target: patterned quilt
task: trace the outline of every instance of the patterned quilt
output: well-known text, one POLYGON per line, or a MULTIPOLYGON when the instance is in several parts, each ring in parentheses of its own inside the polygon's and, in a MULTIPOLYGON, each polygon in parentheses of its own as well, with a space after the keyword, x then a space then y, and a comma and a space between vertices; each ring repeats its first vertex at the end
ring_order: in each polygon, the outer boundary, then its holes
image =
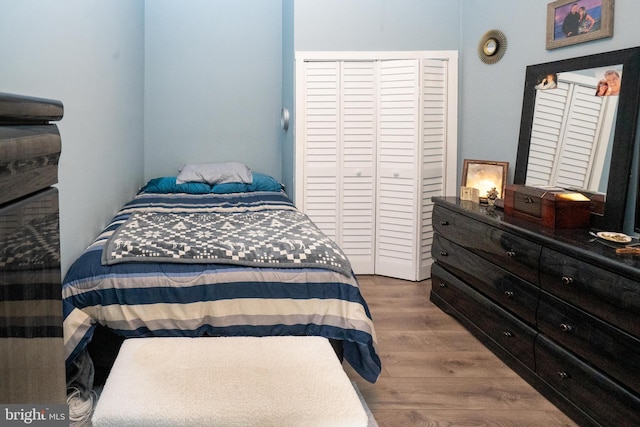
POLYGON ((268 210, 264 211, 230 212, 176 213, 134 212, 126 222, 115 231, 108 241, 103 253, 103 263, 109 265, 121 262, 173 262, 196 263, 224 263, 254 266, 291 268, 312 267, 332 269, 346 275, 351 274, 351 266, 346 256, 338 246, 315 226, 306 215, 294 210, 268 210))

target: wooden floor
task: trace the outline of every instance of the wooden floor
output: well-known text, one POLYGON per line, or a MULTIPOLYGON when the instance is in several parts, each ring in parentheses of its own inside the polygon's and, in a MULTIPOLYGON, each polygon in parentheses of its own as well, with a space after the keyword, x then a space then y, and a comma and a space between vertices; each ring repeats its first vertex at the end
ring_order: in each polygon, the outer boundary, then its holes
POLYGON ((379 350, 383 368, 382 374, 374 385, 364 380, 345 363, 347 373, 356 383, 373 413, 380 427, 428 426, 432 427, 453 426, 538 426, 542 427, 563 426, 577 426, 573 422, 512 371, 453 318, 443 312, 429 301, 430 280, 417 283, 376 276, 359 276, 362 292, 370 308, 376 328, 379 350))

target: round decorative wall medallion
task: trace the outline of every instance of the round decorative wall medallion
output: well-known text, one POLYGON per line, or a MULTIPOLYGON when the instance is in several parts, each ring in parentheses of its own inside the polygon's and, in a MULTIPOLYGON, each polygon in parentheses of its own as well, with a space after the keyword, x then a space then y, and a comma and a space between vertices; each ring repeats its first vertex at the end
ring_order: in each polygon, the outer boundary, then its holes
POLYGON ((484 63, 491 64, 498 62, 505 54, 507 46, 507 40, 505 35, 499 30, 494 29, 485 33, 481 38, 478 45, 478 56, 484 63))

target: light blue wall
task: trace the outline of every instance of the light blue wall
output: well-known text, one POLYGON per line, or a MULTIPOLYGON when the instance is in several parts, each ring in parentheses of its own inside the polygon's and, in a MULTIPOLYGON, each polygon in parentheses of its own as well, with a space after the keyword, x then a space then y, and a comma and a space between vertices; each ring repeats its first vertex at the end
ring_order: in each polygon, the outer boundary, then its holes
MULTIPOLYGON (((287 2, 293 4, 293 50, 298 51, 380 51, 457 50, 460 43, 460 10, 459 1, 422 0, 298 0, 287 2)), ((291 168, 283 169, 283 180, 288 188, 293 189, 293 163, 294 155, 293 138, 287 137, 283 142, 283 159, 291 164, 291 168)), ((294 79, 292 74, 284 76, 283 91, 293 94, 294 79)), ((293 58, 291 54, 288 65, 293 67, 293 58)), ((292 99, 286 100, 292 104, 292 99)))
POLYGON ((282 181, 285 186, 285 191, 292 196, 294 187, 293 179, 294 173, 294 153, 293 149, 294 139, 295 118, 294 111, 294 89, 295 67, 294 30, 295 26, 294 9, 295 0, 283 0, 282 5, 282 107, 287 108, 290 113, 290 121, 288 131, 281 130, 281 144, 280 148, 282 156, 282 181))
POLYGON ((294 2, 295 16, 295 51, 398 50, 454 50, 458 48, 460 39, 460 1, 424 0, 298 0, 294 2))
POLYGON ((293 132, 283 132, 279 125, 279 110, 284 104, 293 111, 293 50, 458 50, 460 54, 460 78, 459 159, 470 158, 515 161, 525 69, 527 65, 640 45, 637 27, 640 5, 636 0, 616 0, 614 37, 549 51, 545 50, 546 0, 186 0, 3 0, 0 6, 0 91, 58 99, 65 103, 65 117, 59 124, 64 144, 60 166, 62 261, 65 270, 119 207, 147 178, 174 173, 182 162, 240 160, 291 185, 293 173, 293 132), (510 44, 506 55, 497 65, 486 65, 477 58, 477 42, 483 33, 495 27, 505 32, 510 44))
POLYGON ((545 47, 546 33, 546 1, 478 0, 463 0, 461 4, 461 19, 463 23, 462 39, 460 46, 461 58, 460 103, 460 166, 463 158, 509 161, 511 169, 510 180, 512 180, 519 133, 526 67, 530 65, 631 47, 640 45, 640 33, 637 29, 640 12, 640 3, 635 0, 615 0, 614 37, 547 51, 545 47), (478 41, 485 32, 494 28, 499 29, 507 35, 508 49, 502 60, 494 65, 483 64, 477 56, 478 41))
MULTIPOLYGON (((640 14, 640 3, 635 0, 619 0, 615 2, 614 37, 547 51, 545 47, 547 1, 478 0, 441 1, 411 0, 294 0, 295 18, 295 50, 458 50, 460 57, 459 152, 458 183, 461 176, 463 159, 469 159, 509 161, 510 165, 509 182, 513 179, 519 132, 525 72, 528 65, 636 46, 640 45, 640 34, 637 30, 637 18, 640 14), (490 29, 499 29, 507 35, 508 49, 504 58, 496 64, 486 65, 477 56, 478 42, 483 34, 490 29)), ((283 146, 286 159, 293 158, 293 141, 285 140, 283 146)), ((284 80, 285 90, 291 82, 284 80)), ((635 175, 631 182, 635 186, 635 175)))
POLYGON ((145 22, 145 176, 149 178, 164 175, 176 175, 178 167, 187 162, 216 162, 233 160, 244 162, 254 170, 270 174, 281 179, 280 114, 282 91, 282 22, 281 0, 191 0, 187 1, 165 0, 146 1, 145 22))
MULTIPOLYGON (((462 38, 460 46, 461 57, 460 90, 460 146, 458 176, 460 180, 463 159, 486 159, 510 162, 509 182, 512 182, 515 164, 524 89, 525 70, 528 65, 593 54, 631 47, 640 46, 640 33, 638 29, 638 17, 640 13, 640 3, 636 0, 615 0, 614 37, 546 51, 545 47, 546 33, 546 5, 550 2, 544 1, 481 0, 462 0, 461 5, 462 38), (477 43, 486 30, 498 28, 506 34, 508 41, 508 51, 498 64, 486 65, 477 58, 477 43)), ((633 196, 628 210, 626 230, 630 231, 630 218, 634 210, 632 204, 636 202, 633 196)), ((636 179, 635 171, 630 183, 635 189, 636 179)))
POLYGON ((142 183, 143 145, 143 52, 144 4, 142 0, 1 0, 0 5, 0 91, 61 100, 64 105, 64 117, 58 124, 62 138, 62 151, 59 168, 59 179, 62 267, 64 271, 126 200, 133 195, 136 187, 142 183))

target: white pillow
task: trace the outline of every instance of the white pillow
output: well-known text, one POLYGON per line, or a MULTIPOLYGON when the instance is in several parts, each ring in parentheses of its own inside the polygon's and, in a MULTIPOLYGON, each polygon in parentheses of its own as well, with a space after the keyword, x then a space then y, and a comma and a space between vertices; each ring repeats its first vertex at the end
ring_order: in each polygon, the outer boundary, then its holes
POLYGON ((176 180, 176 184, 181 184, 189 182, 200 182, 207 183, 211 185, 223 183, 240 183, 251 184, 253 180, 252 173, 248 166, 242 163, 236 162, 228 162, 224 163, 188 164, 180 169, 176 180))

